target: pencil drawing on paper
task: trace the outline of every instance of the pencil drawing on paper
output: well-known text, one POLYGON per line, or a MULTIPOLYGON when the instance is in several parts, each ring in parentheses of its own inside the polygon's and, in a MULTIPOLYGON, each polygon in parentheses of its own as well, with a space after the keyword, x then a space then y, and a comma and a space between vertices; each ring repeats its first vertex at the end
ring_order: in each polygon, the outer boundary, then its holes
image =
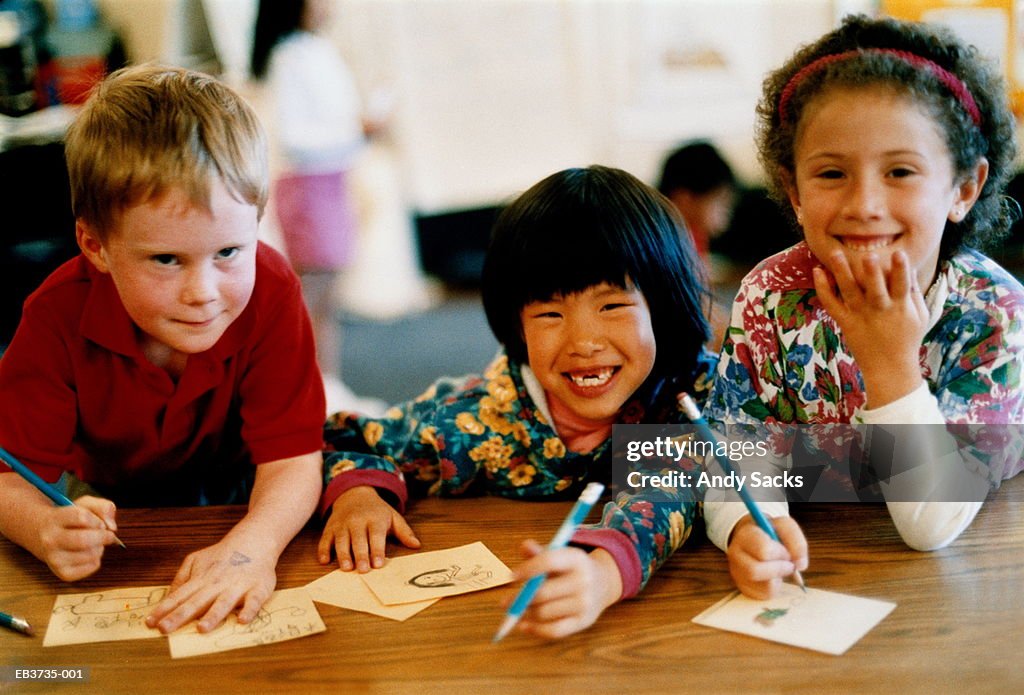
POLYGON ((215 642, 218 647, 227 648, 268 644, 282 640, 298 637, 318 631, 317 623, 310 619, 302 619, 307 613, 306 609, 300 606, 289 606, 270 611, 261 609, 249 624, 233 623, 222 628, 223 634, 218 635, 215 642))
POLYGON ((486 588, 490 586, 490 580, 493 574, 490 570, 484 570, 481 564, 477 564, 465 574, 459 565, 452 564, 448 567, 426 571, 416 575, 407 580, 407 584, 422 588, 453 587, 458 585, 480 588, 486 588))
POLYGON ((76 630, 82 627, 104 630, 116 627, 138 627, 144 625, 144 620, 150 609, 158 604, 167 593, 167 587, 159 587, 143 593, 127 594, 123 591, 116 592, 112 595, 103 593, 83 594, 70 603, 56 606, 53 610, 53 617, 61 623, 59 629, 66 631, 76 630))

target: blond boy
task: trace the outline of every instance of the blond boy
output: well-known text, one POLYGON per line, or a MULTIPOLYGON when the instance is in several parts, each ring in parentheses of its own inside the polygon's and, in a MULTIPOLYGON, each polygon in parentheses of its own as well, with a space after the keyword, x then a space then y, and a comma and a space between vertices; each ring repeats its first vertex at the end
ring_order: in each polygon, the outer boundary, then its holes
POLYGON ((68 132, 66 150, 80 255, 57 269, 27 301, 16 335, 0 363, 0 443, 49 482, 83 481, 93 490, 70 507, 56 507, 14 473, 0 473, 0 533, 30 551, 68 582, 95 573, 116 529, 116 507, 249 502, 248 513, 219 543, 190 553, 175 576, 169 593, 146 620, 167 633, 196 617, 203 632, 215 628, 236 607, 241 622, 251 621, 276 585, 275 567, 282 550, 310 517, 320 493, 320 450, 324 403, 311 330, 297 279, 282 256, 257 241, 257 229, 267 196, 265 138, 251 108, 214 78, 177 68, 142 66, 116 72, 99 86, 68 132))

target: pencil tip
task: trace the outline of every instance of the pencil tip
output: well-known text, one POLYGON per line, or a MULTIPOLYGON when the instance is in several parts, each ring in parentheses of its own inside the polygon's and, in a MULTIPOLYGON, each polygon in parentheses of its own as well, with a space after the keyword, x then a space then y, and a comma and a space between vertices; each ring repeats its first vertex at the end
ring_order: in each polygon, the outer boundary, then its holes
POLYGON ((807 590, 805 583, 801 574, 798 570, 794 572, 794 577, 798 585, 805 594, 807 590))
POLYGON ((505 619, 492 639, 492 644, 497 643, 504 639, 515 625, 518 620, 516 616, 509 616, 511 615, 505 617, 505 619))

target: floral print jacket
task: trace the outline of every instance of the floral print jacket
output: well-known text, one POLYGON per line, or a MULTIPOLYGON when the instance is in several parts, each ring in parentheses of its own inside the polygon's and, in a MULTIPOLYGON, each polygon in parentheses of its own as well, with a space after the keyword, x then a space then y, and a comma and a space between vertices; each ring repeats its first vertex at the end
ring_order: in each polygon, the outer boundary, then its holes
MULTIPOLYGON (((488 366, 483 375, 441 379, 415 400, 392 408, 381 420, 343 412, 330 416, 325 427, 325 491, 320 510, 326 512, 341 493, 357 485, 371 485, 402 512, 409 496, 487 494, 524 499, 575 499, 588 481, 611 481, 611 437, 586 455, 568 451, 525 385, 521 365, 501 354, 488 366)), ((579 528, 572 543, 605 549, 616 559, 623 581, 623 598, 637 594, 657 568, 687 539, 699 510, 699 499, 692 489, 661 489, 640 494, 621 492, 605 506, 600 522, 579 528)), ((654 422, 681 423, 688 421, 674 403, 669 412, 648 414, 637 400, 632 401, 623 408, 622 423, 654 422)), ((697 367, 692 395, 702 404, 707 394, 717 358, 703 352, 697 367)))
MULTIPOLYGON (((879 422, 864 407, 866 399, 861 372, 845 346, 839 326, 822 308, 814 290, 811 271, 817 262, 804 242, 761 262, 744 280, 736 298, 714 385, 704 410, 707 419, 721 423, 787 423, 810 424, 879 422)), ((905 407, 893 425, 920 422, 913 411, 934 410, 937 421, 956 425, 976 424, 1002 425, 1024 422, 1024 324, 1024 287, 1000 266, 977 251, 967 249, 940 263, 935 288, 941 292, 931 309, 932 322, 920 348, 920 365, 928 390, 909 412, 905 407)), ((1007 427, 988 428, 1018 441, 1015 445, 987 448, 987 457, 995 450, 1001 459, 984 461, 994 485, 1022 469, 1020 434, 1007 427)), ((804 447, 817 446, 809 437, 803 437, 804 447)))

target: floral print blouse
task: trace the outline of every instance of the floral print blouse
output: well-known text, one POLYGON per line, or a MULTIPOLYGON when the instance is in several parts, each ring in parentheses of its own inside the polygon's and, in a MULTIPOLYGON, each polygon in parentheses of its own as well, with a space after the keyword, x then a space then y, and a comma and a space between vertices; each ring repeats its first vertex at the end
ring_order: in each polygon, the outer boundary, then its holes
MULTIPOLYGON (((784 423, 815 424, 868 422, 870 412, 863 409, 866 399, 861 373, 852 355, 847 351, 838 325, 821 306, 813 286, 811 270, 818 263, 803 242, 762 262, 744 280, 735 301, 714 386, 705 408, 706 418, 723 423, 784 423)), ((932 323, 920 348, 921 371, 942 420, 949 424, 1004 424, 1024 422, 1024 324, 1024 288, 1005 269, 975 250, 963 250, 940 264, 936 285, 946 298, 932 312, 932 323)), ((1022 470, 1019 445, 1000 450, 1005 459, 987 461, 993 484, 1022 470)), ((1018 439, 1021 435, 992 427, 1018 439)))
MULTIPOLYGON (((611 437, 585 455, 569 451, 527 390, 520 365, 501 353, 481 375, 440 379, 418 398, 393 408, 378 420, 343 412, 330 416, 325 427, 325 490, 320 509, 325 512, 343 491, 359 485, 371 485, 402 512, 409 496, 486 494, 531 500, 575 499, 589 481, 611 482, 611 437)), ((661 489, 639 493, 620 492, 604 508, 600 522, 580 527, 573 540, 575 544, 606 549, 615 559, 623 579, 623 598, 636 594, 660 565, 688 538, 700 503, 693 489, 661 489)), ((640 401, 631 401, 622 409, 622 423, 656 422, 679 423, 688 422, 673 400, 668 413, 647 413, 640 401)), ((716 357, 702 352, 695 374, 691 394, 701 404, 707 395, 716 357)))

